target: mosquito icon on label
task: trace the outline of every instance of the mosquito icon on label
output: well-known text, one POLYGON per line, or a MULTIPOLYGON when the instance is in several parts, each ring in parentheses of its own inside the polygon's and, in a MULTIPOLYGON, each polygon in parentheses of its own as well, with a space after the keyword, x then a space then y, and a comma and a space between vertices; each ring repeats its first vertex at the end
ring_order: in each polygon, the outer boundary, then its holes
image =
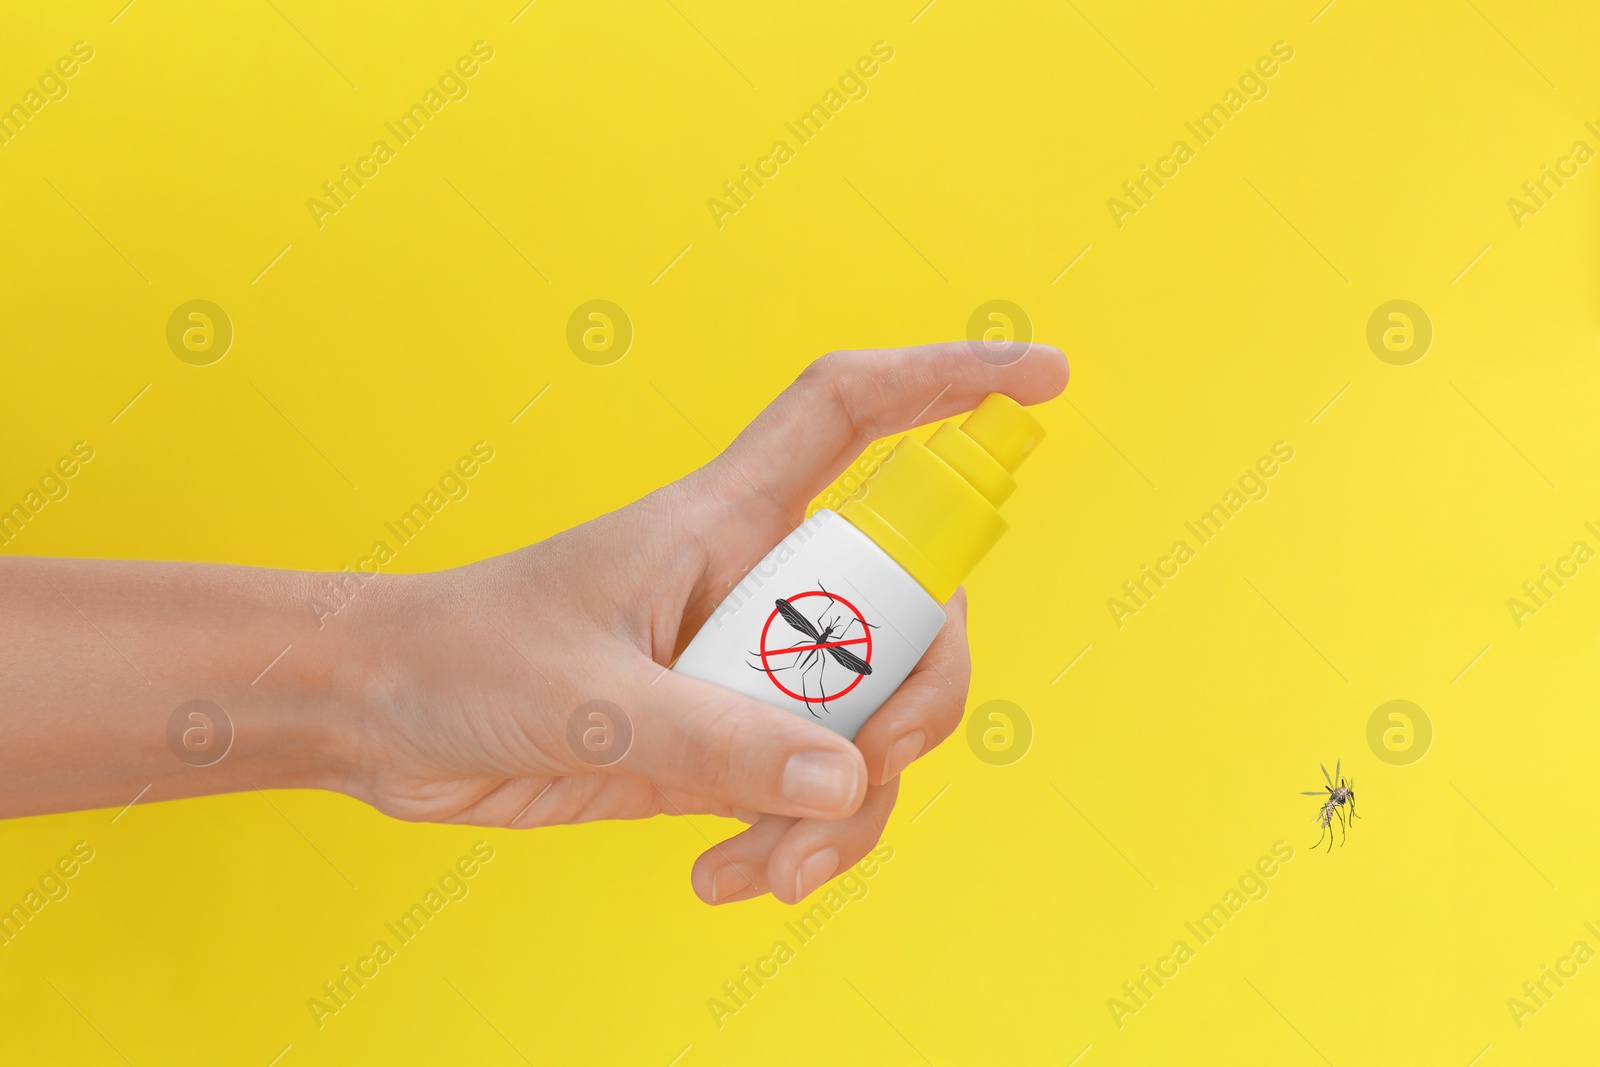
POLYGON ((872 674, 872 629, 876 629, 851 602, 826 590, 819 581, 816 589, 778 599, 761 632, 759 650, 750 653, 760 661, 748 665, 765 674, 777 688, 791 698, 803 703, 813 716, 820 718, 813 704, 829 712, 828 701, 838 699, 853 690, 863 678, 872 674), (806 601, 820 599, 825 602, 814 606, 806 601), (828 671, 830 664, 836 668, 831 676, 828 671), (807 610, 815 611, 815 617, 808 616, 807 610), (779 619, 783 625, 774 630, 779 619), (795 635, 803 639, 796 644, 795 635))
POLYGON ((1357 817, 1354 806, 1353 783, 1347 783, 1340 773, 1341 765, 1337 760, 1333 777, 1329 776, 1325 765, 1319 765, 1327 782, 1326 790, 1304 791, 1300 795, 1326 797, 1315 818, 1322 830, 1317 841, 1310 847, 1314 849, 1320 845, 1324 836, 1328 838, 1328 848, 1330 852, 1334 841, 1330 825, 1337 815, 1341 831, 1340 843, 1342 847, 1349 827, 1357 817), (1348 804, 1348 824, 1345 815, 1339 808, 1348 804))

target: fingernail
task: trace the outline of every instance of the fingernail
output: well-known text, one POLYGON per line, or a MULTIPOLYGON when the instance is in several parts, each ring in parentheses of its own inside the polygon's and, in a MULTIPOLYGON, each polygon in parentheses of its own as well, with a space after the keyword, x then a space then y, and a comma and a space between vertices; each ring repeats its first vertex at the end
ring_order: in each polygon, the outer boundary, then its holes
POLYGON ((733 807, 732 812, 734 817, 750 825, 754 825, 761 818, 761 813, 738 807, 733 807))
POLYGON ((813 854, 800 864, 796 876, 795 903, 798 903, 832 877, 839 867, 840 855, 835 849, 827 848, 813 854))
POLYGON ((846 753, 817 750, 798 752, 790 758, 784 770, 781 789, 784 797, 792 803, 808 808, 825 811, 837 811, 848 807, 857 793, 859 772, 857 761, 846 753))
POLYGON ((712 878, 710 887, 711 903, 717 904, 751 887, 752 881, 735 866, 730 864, 718 869, 712 878))
POLYGON ((888 751, 884 763, 883 781, 888 782, 901 773, 921 752, 926 742, 926 733, 919 728, 907 734, 894 743, 888 751))

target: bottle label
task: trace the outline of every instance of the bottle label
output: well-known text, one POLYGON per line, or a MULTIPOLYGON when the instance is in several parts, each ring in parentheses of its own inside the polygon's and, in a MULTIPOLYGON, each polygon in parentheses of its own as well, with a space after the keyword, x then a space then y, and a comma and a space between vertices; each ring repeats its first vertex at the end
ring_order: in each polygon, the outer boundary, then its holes
POLYGON ((811 720, 849 738, 909 675, 946 619, 941 607, 873 542, 833 512, 822 509, 805 522, 761 561, 724 601, 679 658, 675 671, 719 684, 811 720))

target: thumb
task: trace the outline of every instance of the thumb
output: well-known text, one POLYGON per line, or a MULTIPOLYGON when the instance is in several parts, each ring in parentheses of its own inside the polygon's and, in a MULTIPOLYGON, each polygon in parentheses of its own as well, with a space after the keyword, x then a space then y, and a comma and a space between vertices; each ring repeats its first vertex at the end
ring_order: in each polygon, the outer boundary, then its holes
POLYGON ((613 769, 642 776, 661 788, 714 799, 736 808, 771 814, 839 819, 857 810, 866 792, 868 772, 859 748, 821 726, 726 688, 669 671, 645 660, 630 675, 624 698, 630 708, 631 746, 613 769))
POLYGON ((1069 371, 1062 351, 1043 344, 990 345, 980 342, 950 342, 905 348, 835 352, 815 361, 737 437, 710 466, 734 485, 748 485, 764 497, 799 512, 874 440, 973 409, 990 392, 1001 392, 1026 405, 1050 400, 1065 388, 1069 371))

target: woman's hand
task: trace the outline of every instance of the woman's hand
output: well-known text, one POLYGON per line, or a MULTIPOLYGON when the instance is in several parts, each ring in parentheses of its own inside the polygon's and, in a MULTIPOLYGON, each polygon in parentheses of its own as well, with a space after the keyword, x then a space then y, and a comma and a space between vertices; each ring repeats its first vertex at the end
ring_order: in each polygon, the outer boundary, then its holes
POLYGON ((324 576, 212 566, 6 559, 0 578, 7 600, 48 615, 15 635, 23 644, 55 641, 58 650, 103 664, 110 654, 81 623, 93 620, 144 681, 107 677, 66 686, 24 669, 0 671, 0 699, 19 710, 0 729, 30 741, 0 760, 0 778, 31 795, 3 795, 7 814, 125 802, 116 791, 155 779, 151 798, 275 785, 340 789, 397 818, 522 828, 601 819, 704 813, 741 817, 751 828, 705 852, 693 866, 693 885, 703 900, 718 904, 767 893, 794 903, 872 849, 889 815, 903 768, 952 733, 962 716, 969 675, 963 593, 946 605, 949 621, 912 675, 851 741, 789 713, 667 668, 743 575, 802 520, 805 507, 876 439, 966 411, 995 390, 1030 405, 1053 397, 1066 385, 1067 365, 1058 350, 1035 344, 1005 365, 964 342, 905 349, 835 353, 815 362, 712 463, 626 507, 513 553, 446 571, 363 579, 346 609, 313 627, 295 597, 324 576), (213 700, 233 717, 236 739, 228 757, 199 773, 175 760, 163 742, 170 709, 197 696, 213 700), (96 705, 107 772, 97 777, 81 758, 63 779, 25 708, 54 709, 55 698, 96 705), (287 643, 281 662, 246 686, 264 651, 287 643))
POLYGON ((806 507, 875 439, 967 410, 993 390, 1036 404, 1064 387, 1068 370, 1059 352, 1039 345, 1008 366, 995 366, 960 343, 901 350, 834 353, 813 365, 711 464, 625 508, 508 555, 445 572, 409 577, 403 601, 414 622, 385 656, 369 718, 370 753, 353 785, 357 795, 399 818, 519 827, 665 814, 737 815, 754 826, 699 857, 692 876, 699 896, 719 904, 768 892, 793 903, 866 854, 877 841, 895 800, 900 771, 955 730, 962 716, 969 678, 964 592, 946 606, 949 621, 908 680, 863 727, 854 744, 796 715, 666 669, 728 592, 802 519, 806 507), (609 744, 592 753, 578 739, 585 728, 609 744))

